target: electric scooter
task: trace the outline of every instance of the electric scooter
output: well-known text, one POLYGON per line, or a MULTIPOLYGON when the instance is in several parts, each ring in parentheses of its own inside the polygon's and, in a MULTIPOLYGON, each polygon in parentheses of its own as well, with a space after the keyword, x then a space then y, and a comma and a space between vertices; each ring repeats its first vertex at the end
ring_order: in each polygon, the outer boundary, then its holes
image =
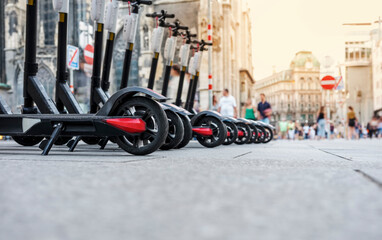
MULTIPOLYGON (((47 155, 51 149, 55 141, 61 136, 65 137, 82 136, 115 137, 119 146, 127 152, 140 155, 151 153, 159 148, 163 142, 168 129, 168 124, 165 114, 157 102, 151 99, 135 96, 137 90, 127 89, 121 90, 112 96, 96 114, 61 114, 58 108, 55 104, 48 96, 40 81, 36 77, 38 69, 38 65, 36 61, 38 5, 38 0, 28 0, 26 10, 26 26, 24 80, 24 104, 22 110, 22 114, 9 114, 9 112, 1 114, 0 119, 0 134, 4 135, 8 135, 25 142, 30 145, 32 141, 36 144, 47 136, 48 140, 39 145, 43 148, 43 155, 47 155), (149 143, 143 146, 135 143, 131 144, 125 141, 126 136, 131 136, 140 141, 145 141, 149 143), (141 114, 133 114, 125 109, 134 109, 141 114), (51 112, 48 114, 41 114, 40 111, 51 112)), ((60 11, 60 22, 65 22, 69 8, 68 1, 57 1, 54 8, 60 11)), ((153 93, 157 99, 165 99, 161 95, 153 93)), ((6 105, 0 108, 6 110, 6 105)))
MULTIPOLYGON (((153 55, 149 78, 148 81, 148 88, 153 90, 154 86, 156 73, 161 48, 165 29, 170 28, 176 26, 169 24, 164 21, 168 18, 173 18, 176 16, 173 14, 168 14, 163 10, 159 13, 155 12, 151 14, 146 14, 146 17, 154 18, 156 21, 156 28, 154 28, 152 36, 152 47, 154 55, 153 55)), ((161 149, 166 150, 172 149, 179 145, 184 138, 184 125, 179 115, 177 110, 165 104, 162 104, 167 116, 169 123, 169 132, 165 142, 161 149)), ((175 45, 172 46, 167 46, 166 50, 175 52, 175 45)), ((166 62, 172 62, 171 61, 166 62)))
MULTIPOLYGON (((227 136, 227 128, 223 121, 223 117, 219 113, 212 111, 203 111, 196 114, 193 108, 194 101, 197 87, 198 83, 199 74, 201 65, 202 53, 207 50, 206 45, 213 45, 202 40, 201 42, 193 41, 193 42, 198 44, 197 51, 194 55, 190 60, 189 69, 189 73, 191 74, 191 78, 187 98, 185 105, 185 109, 191 112, 192 116, 191 120, 191 124, 193 127, 193 132, 195 136, 199 143, 206 147, 210 148, 220 146, 226 140, 227 136)), ((182 92, 182 89, 178 89, 178 94, 182 92)), ((184 80, 181 79, 180 82, 184 80)))

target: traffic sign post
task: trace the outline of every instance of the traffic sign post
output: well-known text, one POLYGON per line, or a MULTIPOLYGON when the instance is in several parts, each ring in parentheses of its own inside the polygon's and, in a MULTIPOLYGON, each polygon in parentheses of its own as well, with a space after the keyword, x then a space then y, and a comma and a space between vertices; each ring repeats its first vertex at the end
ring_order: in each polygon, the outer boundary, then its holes
POLYGON ((333 77, 328 75, 324 77, 323 77, 321 81, 321 85, 323 89, 328 90, 332 90, 336 85, 336 79, 333 77))
MULTIPOLYGON (((321 85, 324 90, 326 90, 326 99, 327 115, 327 119, 330 119, 330 90, 334 89, 336 87, 337 83, 336 78, 332 77, 334 76, 326 75, 328 76, 323 77, 321 81, 321 85)), ((330 126, 330 124, 326 124, 329 126, 330 126)), ((329 128, 330 130, 330 127, 329 128)))
POLYGON ((68 45, 67 48, 67 64, 69 71, 70 76, 69 79, 70 84, 69 85, 72 93, 74 93, 73 78, 73 70, 79 70, 79 50, 78 48, 74 46, 68 45))

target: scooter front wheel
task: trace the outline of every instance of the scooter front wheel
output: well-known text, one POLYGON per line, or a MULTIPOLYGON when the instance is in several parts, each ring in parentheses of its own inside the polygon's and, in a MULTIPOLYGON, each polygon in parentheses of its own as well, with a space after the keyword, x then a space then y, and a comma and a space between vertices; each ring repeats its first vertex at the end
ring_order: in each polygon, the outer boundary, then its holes
POLYGON ((25 146, 33 146, 41 142, 44 138, 45 137, 29 136, 12 136, 13 140, 20 145, 25 146))
POLYGON ((233 143, 234 143, 238 136, 238 129, 236 125, 232 122, 224 122, 227 128, 227 137, 224 142, 223 145, 229 145, 233 143))
POLYGON ((169 126, 168 134, 164 144, 159 148, 162 150, 169 150, 174 148, 183 140, 184 136, 184 127, 182 121, 178 115, 173 111, 169 109, 165 111, 168 120, 169 126))
POLYGON ((115 116, 131 116, 140 117, 146 124, 146 131, 139 134, 131 134, 117 137, 116 140, 117 144, 124 150, 129 153, 136 155, 147 155, 159 149, 165 142, 168 132, 169 127, 167 118, 165 113, 161 106, 155 101, 146 97, 137 96, 129 99, 119 106, 116 112, 115 116))
POLYGON ((184 136, 182 140, 176 147, 178 149, 180 149, 188 145, 188 144, 192 138, 192 126, 189 118, 185 116, 181 115, 178 116, 181 118, 184 128, 184 136))
POLYGON ((209 117, 204 117, 198 120, 195 124, 197 126, 209 128, 213 131, 211 136, 207 136, 197 135, 197 139, 200 144, 208 148, 211 148, 216 147, 222 145, 225 140, 227 136, 227 131, 226 126, 222 121, 217 118, 207 116, 209 117))
POLYGON ((250 141, 247 142, 247 144, 255 143, 258 140, 256 139, 260 137, 259 132, 257 128, 257 126, 251 125, 249 125, 252 131, 252 132, 251 136, 250 141))

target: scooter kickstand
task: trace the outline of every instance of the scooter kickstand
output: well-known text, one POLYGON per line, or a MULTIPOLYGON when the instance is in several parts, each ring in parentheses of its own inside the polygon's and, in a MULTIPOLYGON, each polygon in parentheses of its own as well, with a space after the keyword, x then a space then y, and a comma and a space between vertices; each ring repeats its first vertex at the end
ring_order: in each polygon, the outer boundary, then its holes
POLYGON ((60 135, 61 131, 62 131, 63 125, 62 123, 59 123, 54 126, 54 130, 49 140, 45 140, 40 143, 39 148, 43 150, 42 155, 48 155, 53 145, 56 141, 60 135))
POLYGON ((100 147, 101 150, 103 150, 107 144, 109 140, 109 138, 107 137, 105 138, 104 138, 98 143, 100 147))
POLYGON ((69 146, 69 152, 73 152, 75 148, 78 144, 81 139, 81 136, 79 136, 74 139, 76 140, 70 140, 67 145, 68 148, 69 146))

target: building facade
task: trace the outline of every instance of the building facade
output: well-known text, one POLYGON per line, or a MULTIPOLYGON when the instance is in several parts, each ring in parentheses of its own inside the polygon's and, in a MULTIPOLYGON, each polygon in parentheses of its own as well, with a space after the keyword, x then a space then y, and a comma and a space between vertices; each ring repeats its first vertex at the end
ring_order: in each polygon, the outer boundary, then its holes
POLYGON ((373 94, 374 114, 378 116, 382 116, 382 33, 381 20, 379 20, 376 25, 376 28, 372 31, 371 35, 372 39, 372 64, 373 90, 373 94))
POLYGON ((346 101, 346 106, 352 106, 361 124, 366 125, 373 115, 374 105, 373 89, 371 52, 372 48, 370 37, 370 33, 372 29, 371 23, 351 23, 349 24, 344 24, 346 37, 345 44, 345 58, 344 69, 345 73, 343 74, 345 79, 346 101))
MULTIPOLYGON (((271 105, 273 114, 271 120, 272 121, 287 120, 298 121, 305 123, 313 124, 316 120, 317 112, 324 102, 323 92, 320 85, 320 64, 316 57, 309 51, 299 51, 290 63, 290 69, 276 73, 266 78, 257 81, 255 85, 256 97, 256 102, 260 102, 260 93, 265 93, 267 100, 271 105)), ((331 104, 331 111, 335 111, 333 104, 331 104)))
MULTIPOLYGON (((238 104, 244 104, 247 98, 253 97, 253 90, 254 80, 252 76, 253 72, 252 57, 252 39, 250 15, 249 9, 242 0, 235 1, 231 0, 213 1, 213 86, 214 94, 219 98, 224 88, 228 88, 236 99, 238 104)), ((144 16, 146 12, 158 12, 163 9, 171 13, 175 13, 178 20, 184 25, 189 26, 190 31, 198 34, 198 38, 207 40, 207 0, 156 0, 152 6, 145 6, 144 11, 141 15, 139 29, 137 36, 136 52, 133 57, 133 63, 130 83, 135 85, 146 86, 150 72, 151 60, 153 55, 151 51, 151 34, 155 24, 153 20, 144 16)), ((205 53, 202 62, 197 98, 200 103, 200 109, 208 109, 208 60, 207 53, 205 53)), ((115 76, 114 82, 111 87, 115 90, 119 85, 120 80, 119 77, 122 70, 123 55, 126 44, 122 38, 122 34, 118 33, 113 63, 115 76)), ((163 62, 162 54, 159 61, 156 79, 156 90, 161 91, 163 70, 164 66, 163 62)), ((169 93, 173 98, 178 85, 177 78, 172 78, 170 81, 169 93)), ((121 12, 126 11, 126 4, 121 4, 121 12)), ((188 90, 188 78, 184 87, 184 92, 188 90)), ((122 21, 119 25, 120 32, 122 30, 122 21)), ((181 41, 178 42, 178 51, 180 46, 181 41)), ((176 56, 175 63, 179 60, 176 56)))

